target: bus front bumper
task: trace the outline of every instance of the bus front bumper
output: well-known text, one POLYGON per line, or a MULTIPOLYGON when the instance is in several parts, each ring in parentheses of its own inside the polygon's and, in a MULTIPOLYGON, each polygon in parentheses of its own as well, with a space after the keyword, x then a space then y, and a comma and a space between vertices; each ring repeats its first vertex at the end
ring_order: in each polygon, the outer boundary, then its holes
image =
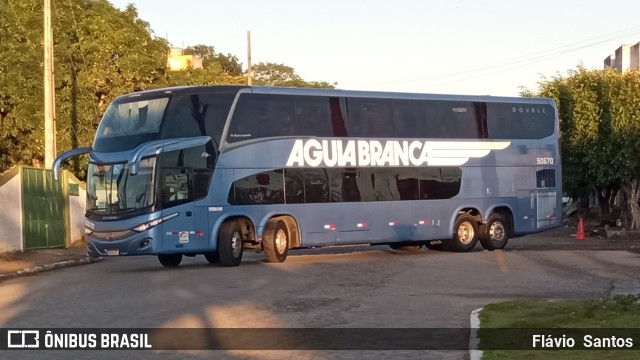
POLYGON ((122 240, 101 240, 93 238, 89 235, 85 235, 88 253, 92 257, 121 256, 150 255, 156 254, 154 239, 146 234, 139 234, 143 236, 124 239, 122 240))

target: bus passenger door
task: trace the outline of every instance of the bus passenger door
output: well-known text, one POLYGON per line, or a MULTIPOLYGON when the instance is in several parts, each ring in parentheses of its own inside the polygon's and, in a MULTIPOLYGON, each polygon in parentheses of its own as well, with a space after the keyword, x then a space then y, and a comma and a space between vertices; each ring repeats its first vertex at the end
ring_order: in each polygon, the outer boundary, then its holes
POLYGON ((164 240, 163 247, 165 251, 189 253, 207 250, 208 246, 208 231, 207 208, 202 205, 198 206, 198 202, 207 196, 210 181, 213 167, 212 156, 206 145, 192 147, 161 153, 160 158, 159 178, 160 186, 160 201, 162 209, 162 216, 166 217, 179 214, 173 218, 163 223, 164 240))

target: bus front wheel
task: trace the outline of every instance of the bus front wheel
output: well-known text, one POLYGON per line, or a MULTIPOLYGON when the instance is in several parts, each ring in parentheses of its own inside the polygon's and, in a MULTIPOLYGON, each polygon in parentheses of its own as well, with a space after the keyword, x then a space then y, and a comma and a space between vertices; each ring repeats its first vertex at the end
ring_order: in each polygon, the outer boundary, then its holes
POLYGON ((446 241, 446 245, 449 250, 456 252, 467 252, 473 249, 477 245, 479 234, 478 225, 475 219, 469 215, 465 214, 460 216, 456 219, 454 227, 453 238, 446 241))
POLYGON ((498 213, 494 213, 489 217, 480 237, 480 242, 484 249, 489 250, 493 250, 502 249, 506 246, 510 236, 510 233, 508 223, 504 216, 498 213))
POLYGON ((236 221, 223 223, 218 234, 218 252, 220 260, 220 264, 225 267, 233 267, 241 264, 243 253, 243 245, 241 227, 236 221))
POLYGON ((182 254, 162 254, 157 256, 159 261, 163 267, 178 267, 181 262, 182 258, 182 254))
POLYGON ((220 259, 219 252, 217 251, 211 251, 213 252, 208 252, 204 253, 204 256, 207 261, 211 264, 216 264, 220 263, 220 259))
POLYGON ((265 234, 263 242, 263 249, 265 253, 266 262, 271 263, 280 263, 284 262, 288 255, 288 251, 290 244, 289 234, 290 232, 284 220, 273 219, 268 222, 265 230, 265 234))

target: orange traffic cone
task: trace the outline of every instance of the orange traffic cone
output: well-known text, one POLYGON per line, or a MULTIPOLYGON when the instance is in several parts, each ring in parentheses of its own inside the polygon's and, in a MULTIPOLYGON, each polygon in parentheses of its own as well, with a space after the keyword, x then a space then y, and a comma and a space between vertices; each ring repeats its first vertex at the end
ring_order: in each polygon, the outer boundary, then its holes
POLYGON ((579 218, 579 221, 576 236, 576 240, 585 240, 585 234, 583 220, 582 218, 579 218))

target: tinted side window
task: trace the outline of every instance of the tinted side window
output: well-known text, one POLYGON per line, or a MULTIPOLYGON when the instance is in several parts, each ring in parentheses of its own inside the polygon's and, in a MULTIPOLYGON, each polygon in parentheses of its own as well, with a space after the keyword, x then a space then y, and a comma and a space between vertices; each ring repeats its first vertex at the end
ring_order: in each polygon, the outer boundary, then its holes
POLYGON ((228 132, 227 141, 231 143, 244 140, 255 139, 278 135, 295 134, 294 121, 294 111, 293 102, 291 98, 274 95, 254 94, 242 94, 239 99, 234 112, 228 132))
POLYGON ((393 137, 394 131, 392 101, 380 99, 372 99, 351 98, 347 99, 348 123, 348 128, 349 136, 354 137, 393 137))
POLYGON ((406 138, 417 138, 440 137, 437 102, 431 101, 414 101, 408 100, 406 101, 395 101, 394 104, 395 133, 397 137, 406 138))
POLYGON ((420 199, 448 199, 454 197, 459 193, 461 185, 461 180, 462 172, 460 168, 443 167, 443 168, 432 167, 418 169, 418 174, 420 190, 420 199))
POLYGON ((385 201, 400 200, 401 198, 398 188, 398 184, 397 183, 400 169, 396 168, 381 168, 375 169, 375 173, 372 174, 373 186, 375 193, 375 201, 385 201))
POLYGON ((204 145, 192 148, 163 153, 160 156, 160 195, 162 207, 165 208, 202 198, 207 195, 211 176, 213 168, 213 163, 209 161, 209 157, 203 157, 202 154, 208 152, 204 145))
POLYGON ((555 169, 545 169, 536 171, 536 182, 538 188, 552 188, 556 186, 555 173, 555 169))
MULTIPOLYGON (((339 106, 333 106, 333 103, 337 103, 337 98, 305 96, 295 96, 260 94, 241 94, 230 124, 227 141, 231 143, 243 140, 282 136, 294 136, 299 135, 306 136, 329 137, 334 135, 334 123, 339 126, 342 122, 342 117, 339 106)), ((338 131, 339 135, 345 131, 338 131)))
POLYGON ((219 143, 229 110, 235 97, 235 93, 227 92, 220 92, 218 93, 207 93, 186 95, 178 99, 172 113, 168 118, 163 130, 165 137, 186 137, 207 135, 212 137, 218 143, 219 143))
POLYGON ((190 95, 184 96, 178 99, 173 109, 173 110, 167 118, 162 130, 164 138, 172 138, 189 137, 202 136, 204 128, 200 128, 205 126, 201 117, 198 98, 200 97, 196 94, 190 95), (193 100, 196 104, 192 103, 193 100))
POLYGON ((327 170, 329 181, 331 202, 356 202, 363 201, 358 184, 359 178, 357 169, 353 168, 348 168, 346 169, 331 169, 327 170))
POLYGON ((304 169, 304 187, 305 201, 308 203, 324 203, 330 201, 328 178, 327 170, 322 169, 304 169))
POLYGON ((418 175, 418 169, 400 168, 398 173, 397 182, 397 186, 401 201, 402 200, 416 200, 420 199, 420 195, 418 175))
POLYGON ((221 139, 222 133, 232 104, 235 98, 236 93, 208 93, 204 94, 201 94, 199 100, 201 112, 203 113, 205 131, 206 135, 210 136, 219 144, 221 139))
POLYGON ((426 167, 417 169, 413 168, 365 168, 295 169, 275 170, 245 177, 236 181, 229 194, 229 203, 241 205, 256 204, 280 204, 285 202, 289 204, 338 202, 356 202, 447 199, 456 196, 460 191, 462 171, 458 167, 426 167))
POLYGON ((324 137, 329 137, 333 136, 332 123, 332 116, 330 106, 330 99, 326 97, 299 96, 294 98, 296 118, 298 129, 297 135, 324 137))
POLYGON ((440 137, 449 138, 478 138, 478 129, 477 122, 475 117, 476 113, 472 103, 465 102, 443 101, 438 103, 440 130, 440 137))
POLYGON ((304 169, 286 169, 284 173, 285 185, 285 203, 292 204, 303 203, 305 202, 304 193, 304 169))
POLYGON ((330 201, 329 190, 328 175, 325 169, 285 169, 285 193, 286 203, 324 203, 330 201))
POLYGON ((280 204, 284 203, 284 185, 283 170, 275 170, 252 175, 235 181, 231 190, 228 201, 232 204, 244 205, 255 204, 280 204))
POLYGON ((539 139, 549 136, 554 133, 555 123, 555 117, 553 107, 548 105, 500 104, 494 103, 487 103, 487 114, 488 132, 489 138, 496 139, 539 139))

